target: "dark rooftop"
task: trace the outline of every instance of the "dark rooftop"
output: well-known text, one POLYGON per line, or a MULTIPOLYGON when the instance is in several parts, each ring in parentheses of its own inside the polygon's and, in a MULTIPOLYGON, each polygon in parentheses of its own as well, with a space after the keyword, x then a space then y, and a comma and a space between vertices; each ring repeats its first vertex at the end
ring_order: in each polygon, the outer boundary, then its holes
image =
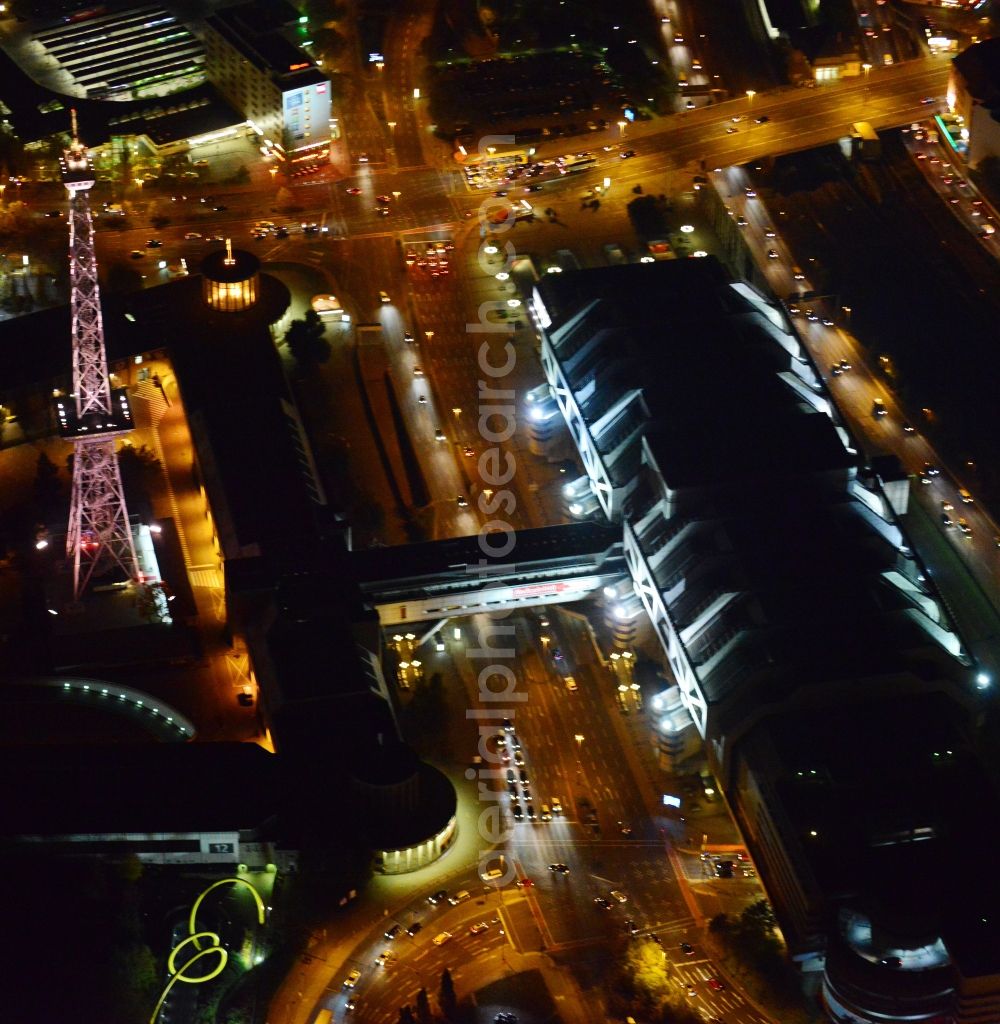
POLYGON ((778 479, 828 469, 845 469, 852 463, 828 416, 807 406, 777 375, 789 367, 790 358, 765 330, 760 313, 729 287, 721 266, 712 258, 599 269, 547 277, 539 286, 553 322, 550 335, 590 303, 595 304, 575 334, 556 345, 560 360, 575 389, 582 389, 592 380, 600 384, 582 410, 587 419, 597 419, 608 402, 632 389, 641 389, 650 420, 645 435, 668 486, 675 488, 778 479), (598 405, 592 416, 587 413, 590 401, 598 405))
POLYGON ((956 69, 964 79, 971 95, 978 101, 990 109, 1000 108, 1000 37, 993 37, 971 45, 955 57, 952 62, 956 69))
POLYGON ((210 280, 221 283, 243 282, 260 272, 260 260, 253 254, 243 250, 233 249, 231 261, 227 256, 226 250, 222 249, 208 254, 202 260, 199 268, 202 275, 210 280))
POLYGON ((255 744, 214 743, 210 744, 167 744, 0 748, 0 803, 5 809, 1 826, 3 836, 34 835, 46 836, 127 832, 163 832, 249 830, 262 826, 275 814, 279 793, 276 758, 255 744))
POLYGON ((966 975, 1000 971, 1000 950, 995 941, 995 923, 1000 917, 1000 885, 995 872, 970 860, 969 822, 994 820, 1000 810, 997 793, 983 773, 964 733, 962 709, 945 693, 911 693, 887 699, 786 715, 763 726, 777 757, 775 789, 818 883, 833 903, 844 901, 871 914, 890 930, 922 936, 928 927, 941 936, 966 975))
MULTIPOLYGON (((351 552, 352 571, 358 580, 372 583, 389 580, 431 576, 457 568, 470 567, 471 576, 483 561, 490 565, 515 565, 541 559, 572 559, 592 553, 605 551, 622 539, 619 527, 592 523, 579 523, 517 531, 514 544, 509 554, 499 557, 485 555, 478 536, 444 539, 432 542, 406 545, 402 548, 374 548, 351 552)), ((495 542, 499 549, 503 537, 495 542)))
POLYGON ((283 0, 270 0, 266 4, 253 0, 218 11, 207 19, 207 23, 256 67, 271 74, 287 88, 317 84, 327 80, 327 76, 318 69, 308 54, 283 35, 282 30, 298 22, 298 12, 283 0))

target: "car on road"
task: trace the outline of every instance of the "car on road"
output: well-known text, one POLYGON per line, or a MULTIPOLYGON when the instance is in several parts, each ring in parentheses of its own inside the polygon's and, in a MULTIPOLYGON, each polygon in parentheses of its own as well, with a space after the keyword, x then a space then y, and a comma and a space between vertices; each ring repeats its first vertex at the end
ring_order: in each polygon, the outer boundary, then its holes
POLYGON ((440 946, 450 941, 453 936, 451 932, 445 931, 440 933, 432 940, 434 945, 440 946))
POLYGON ((524 190, 527 193, 536 193, 542 191, 544 185, 536 183, 526 186, 524 190))
POLYGON ((483 933, 489 929, 490 925, 485 920, 473 925, 469 928, 469 936, 476 936, 483 933))
POLYGON ((578 692, 578 686, 574 677, 570 675, 565 677, 565 686, 567 691, 573 693, 578 692))
POLYGON ((764 230, 764 234, 766 238, 771 239, 776 237, 776 231, 771 227, 766 227, 764 230))
POLYGON ((145 256, 145 252, 141 250, 132 250, 129 255, 131 259, 135 260, 139 259, 143 259, 145 256))
POLYGON ((923 467, 923 472, 930 477, 935 477, 940 475, 940 469, 928 462, 924 462, 923 467))
POLYGON ((512 783, 516 782, 516 778, 514 770, 509 768, 506 772, 506 780, 508 783, 512 783))
POLYGON ((463 495, 458 495, 456 498, 456 503, 459 508, 468 508, 468 502, 467 498, 463 495))
POLYGON ((964 537, 971 540, 973 533, 971 526, 965 518, 960 517, 957 521, 957 524, 964 537))
POLYGON ((628 159, 632 158, 636 156, 636 152, 632 149, 621 152, 619 155, 622 160, 628 159))
POLYGON ((404 342, 410 344, 414 343, 414 337, 412 333, 406 332, 403 337, 404 342))
POLYGON ((908 422, 902 422, 902 428, 905 433, 915 433, 915 427, 908 422))
POLYGON ((687 956, 693 956, 695 952, 694 948, 690 944, 686 942, 681 942, 680 947, 681 951, 687 956))
POLYGON ((524 756, 522 751, 516 751, 514 757, 514 762, 515 766, 519 767, 523 767, 525 765, 525 761, 524 756))
POLYGON ((740 215, 736 217, 736 223, 738 227, 745 227, 749 224, 747 220, 744 216, 740 215))
POLYGON ((162 247, 163 243, 160 239, 150 239, 146 241, 146 248, 151 248, 153 249, 162 247))
POLYGON ((725 130, 727 134, 734 134, 738 132, 738 128, 732 125, 728 125, 725 130))
POLYGON ((613 905, 611 901, 604 897, 594 897, 593 903, 603 910, 608 910, 612 909, 613 905))
POLYGON ((184 234, 184 240, 192 241, 197 240, 201 240, 203 236, 197 232, 188 232, 184 234))
POLYGON ((518 773, 519 780, 522 786, 526 787, 530 785, 530 780, 527 771, 523 768, 521 768, 518 773))
POLYGON ((634 936, 639 933, 639 927, 633 919, 627 919, 624 925, 624 929, 627 934, 634 936))
POLYGON ((343 987, 349 989, 354 988, 361 977, 362 972, 355 967, 348 975, 343 983, 343 987))
POLYGON ((475 453, 474 449, 467 445, 463 447, 463 455, 470 458, 474 457, 475 453))
POLYGON ((958 493, 963 504, 974 504, 974 497, 964 488, 959 488, 958 493))
POLYGON ((375 212, 380 216, 388 216, 390 212, 389 206, 381 205, 375 208, 375 212))
POLYGON ((553 872, 565 875, 571 872, 569 868, 565 863, 554 863, 548 865, 548 869, 553 872))
POLYGON ((518 1020, 517 1016, 513 1013, 509 1012, 500 1012, 494 1016, 494 1024, 517 1024, 518 1020))
POLYGON ((494 868, 480 874, 481 879, 486 882, 495 881, 503 876, 504 873, 502 869, 494 868))
POLYGON ((492 196, 498 198, 502 198, 507 196, 508 192, 505 190, 496 190, 492 192, 492 196))
POLYGON ((385 194, 376 196, 376 201, 381 204, 386 205, 390 203, 393 197, 385 194))
POLYGON ((422 922, 413 922, 407 929, 407 934, 412 938, 422 930, 422 922))
POLYGON ((212 207, 213 212, 225 212, 229 209, 226 205, 220 204, 212 207))
POLYGON ((686 993, 688 997, 692 998, 696 996, 697 992, 694 986, 689 984, 687 987, 686 993))
POLYGON ((448 894, 446 890, 440 890, 428 897, 428 902, 433 905, 437 905, 447 900, 448 894))
POLYGON ((555 662, 559 662, 564 660, 564 655, 559 647, 552 648, 552 657, 555 662))
POLYGON ((356 196, 362 193, 361 189, 357 187, 350 187, 345 190, 348 195, 356 196))
POLYGON ((872 411, 872 415, 876 418, 881 418, 888 415, 888 411, 883 400, 880 398, 875 398, 873 402, 872 411))
POLYGON ((384 938, 388 941, 393 941, 399 935, 402 930, 402 926, 397 923, 384 932, 384 938))
POLYGON ((552 798, 551 805, 553 814, 558 815, 563 814, 563 808, 560 797, 555 796, 552 798))
POLYGON ((622 904, 626 903, 628 899, 627 895, 623 892, 618 890, 612 890, 609 895, 619 903, 622 904))
POLYGON ((746 186, 744 189, 744 193, 747 198, 757 198, 757 194, 755 190, 750 186, 746 186))
POLYGON ((363 152, 358 154, 358 159, 357 157, 359 163, 369 163, 369 157, 367 153, 363 152))
POLYGON ((386 304, 391 303, 391 299, 389 295, 384 290, 380 290, 379 295, 381 303, 386 304))
POLYGON ((767 257, 770 259, 775 259, 775 260, 780 258, 779 253, 774 249, 772 248, 767 250, 767 257))
POLYGON ((389 950, 385 950, 375 959, 376 966, 385 967, 394 957, 394 953, 389 950))
POLYGON ((770 118, 766 115, 763 115, 755 118, 755 123, 760 124, 764 124, 769 122, 770 118))
POLYGON ((514 803, 512 806, 512 815, 516 821, 522 821, 524 816, 523 809, 519 803, 514 803))
POLYGON ((455 906, 471 898, 471 893, 467 890, 462 890, 447 899, 450 905, 455 906))
MULTIPOLYGON (((502 726, 504 731, 511 734, 514 730, 514 726, 511 719, 505 717, 502 721, 502 726)), ((506 742, 504 737, 502 735, 497 739, 506 742)))
POLYGON ((710 978, 708 981, 708 985, 713 991, 718 992, 725 991, 725 984, 715 978, 710 978))

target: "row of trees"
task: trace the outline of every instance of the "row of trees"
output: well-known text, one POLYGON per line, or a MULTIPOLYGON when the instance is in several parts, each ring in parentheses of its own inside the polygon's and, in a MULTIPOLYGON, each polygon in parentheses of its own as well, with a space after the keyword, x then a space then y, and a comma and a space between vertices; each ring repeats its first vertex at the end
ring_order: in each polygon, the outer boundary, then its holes
POLYGON ((446 967, 442 972, 437 998, 439 1010, 438 1014, 434 1013, 427 990, 424 986, 417 992, 414 1005, 407 1004, 401 1007, 399 1013, 399 1024, 436 1024, 442 1020, 451 1024, 461 1024, 470 1018, 470 1007, 459 1003, 450 970, 446 967))

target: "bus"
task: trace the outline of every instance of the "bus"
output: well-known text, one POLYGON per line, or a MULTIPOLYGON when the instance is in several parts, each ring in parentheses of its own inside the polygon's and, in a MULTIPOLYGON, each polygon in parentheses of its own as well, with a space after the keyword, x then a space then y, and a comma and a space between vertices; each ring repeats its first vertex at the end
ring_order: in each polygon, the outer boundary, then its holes
POLYGON ((560 173, 564 175, 578 173, 582 172, 597 164, 597 158, 588 153, 581 153, 579 154, 570 154, 558 158, 557 163, 560 173))
POLYGON ((319 1011, 312 1024, 331 1024, 332 1018, 332 1014, 331 1010, 324 1008, 319 1011))

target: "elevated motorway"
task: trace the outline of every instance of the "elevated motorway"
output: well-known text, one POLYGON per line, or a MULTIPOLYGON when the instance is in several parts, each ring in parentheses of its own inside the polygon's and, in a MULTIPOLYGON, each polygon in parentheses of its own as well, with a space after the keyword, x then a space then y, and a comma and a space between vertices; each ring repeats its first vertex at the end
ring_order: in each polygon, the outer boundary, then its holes
POLYGON ((369 603, 378 611, 381 623, 385 627, 452 617, 578 600, 605 586, 618 581, 626 574, 620 526, 580 523, 499 534, 449 539, 399 547, 372 549, 353 553, 354 572, 369 603), (499 549, 511 548, 503 557, 489 554, 491 548, 499 549))

